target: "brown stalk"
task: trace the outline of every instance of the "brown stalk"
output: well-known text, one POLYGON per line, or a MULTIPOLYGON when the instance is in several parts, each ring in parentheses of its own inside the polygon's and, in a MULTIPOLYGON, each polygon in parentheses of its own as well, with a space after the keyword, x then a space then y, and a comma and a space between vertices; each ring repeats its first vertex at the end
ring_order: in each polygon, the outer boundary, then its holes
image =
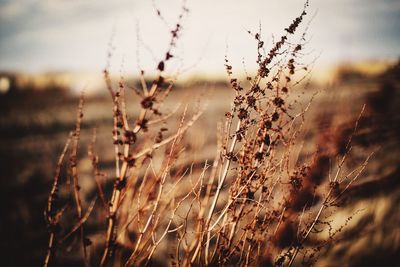
MULTIPOLYGON (((82 117, 83 117, 84 96, 84 92, 82 92, 80 98, 76 122, 76 128, 73 135, 73 141, 71 154, 70 159, 71 175, 73 179, 73 191, 76 209, 78 220, 82 220, 82 206, 81 202, 79 180, 77 166, 77 155, 79 142, 80 138, 82 117)), ((82 224, 80 227, 80 233, 83 252, 85 266, 89 266, 88 258, 85 241, 84 227, 82 224)))
POLYGON ((107 209, 107 203, 102 186, 100 179, 100 177, 104 177, 104 174, 100 173, 98 166, 98 157, 95 153, 94 150, 94 146, 96 142, 96 136, 97 131, 95 127, 93 130, 93 134, 91 142, 88 148, 88 156, 92 163, 93 173, 95 181, 97 188, 98 194, 105 209, 106 207, 107 209))
MULTIPOLYGON (((173 155, 176 145, 180 142, 182 135, 187 128, 184 127, 184 119, 186 114, 187 108, 185 108, 182 117, 177 133, 174 138, 168 155, 166 165, 161 176, 159 183, 158 193, 151 212, 143 228, 140 232, 140 235, 137 241, 134 249, 126 263, 125 266, 129 266, 133 262, 135 261, 135 255, 138 250, 144 235, 147 231, 150 226, 150 224, 153 219, 158 208, 160 204, 161 197, 164 189, 164 184, 172 163, 173 159, 173 155)), ((154 232, 154 226, 153 229, 154 232)))
POLYGON ((56 245, 56 237, 55 228, 58 222, 59 216, 55 215, 55 216, 52 215, 53 211, 53 204, 56 197, 57 199, 59 184, 59 178, 64 159, 69 146, 71 141, 72 133, 70 135, 66 142, 57 162, 56 169, 51 190, 48 197, 47 206, 44 213, 50 233, 48 244, 47 253, 44 262, 44 267, 49 266, 52 256, 56 251, 55 243, 56 245))

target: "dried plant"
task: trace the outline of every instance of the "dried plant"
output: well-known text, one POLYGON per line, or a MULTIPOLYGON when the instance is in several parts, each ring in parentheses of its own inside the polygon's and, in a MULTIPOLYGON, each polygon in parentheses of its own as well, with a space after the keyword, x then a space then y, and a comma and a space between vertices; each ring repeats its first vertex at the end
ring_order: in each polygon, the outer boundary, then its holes
MULTIPOLYGON (((342 197, 364 170, 372 154, 366 157, 365 161, 352 169, 345 164, 352 151, 352 137, 357 129, 358 119, 345 144, 338 138, 327 144, 325 134, 320 132, 317 152, 309 154, 302 153, 305 119, 315 94, 305 104, 298 99, 313 67, 302 62, 307 28, 299 34, 299 28, 305 18, 308 1, 300 15, 286 28, 284 33, 268 50, 260 32, 249 34, 255 39, 257 50, 257 71, 254 76, 248 75, 243 82, 233 74, 233 67, 227 57, 225 67, 235 94, 230 112, 226 112, 225 124, 218 129, 218 145, 213 163, 204 162, 201 168, 179 168, 179 159, 185 149, 184 134, 202 114, 202 107, 189 119, 186 107, 182 113, 176 133, 166 137, 167 127, 163 125, 172 114, 162 114, 161 106, 175 83, 166 73, 167 65, 174 57, 174 49, 182 28, 182 20, 188 11, 185 4, 171 33, 170 45, 163 58, 157 65, 158 75, 148 89, 144 71, 141 72, 141 90, 133 88, 141 99, 139 117, 133 122, 126 109, 126 84, 121 77, 118 88, 114 88, 108 69, 104 70, 104 77, 113 102, 113 141, 115 156, 115 176, 111 193, 104 189, 104 177, 98 166, 99 156, 95 154, 96 131, 88 151, 93 168, 93 174, 101 204, 97 209, 106 224, 102 245, 97 244, 91 257, 87 248, 92 242, 85 233, 85 223, 93 212, 97 197, 91 201, 85 213, 80 193, 77 157, 84 96, 81 96, 76 126, 60 157, 45 213, 50 235, 48 251, 44 266, 54 262, 57 246, 78 231, 84 265, 117 266, 137 266, 155 264, 161 259, 168 258, 168 265, 210 265, 273 266, 311 265, 317 260, 318 254, 352 218, 347 219, 341 228, 335 230, 330 223, 342 197), (68 205, 76 208, 76 223, 63 238, 57 231, 60 219, 65 213, 66 207, 54 207, 60 184, 59 178, 64 158, 71 144, 69 169, 73 184, 71 191, 74 200, 68 205), (152 160, 156 150, 162 151, 159 167, 152 160)), ((156 13, 163 19, 161 12, 156 13)))

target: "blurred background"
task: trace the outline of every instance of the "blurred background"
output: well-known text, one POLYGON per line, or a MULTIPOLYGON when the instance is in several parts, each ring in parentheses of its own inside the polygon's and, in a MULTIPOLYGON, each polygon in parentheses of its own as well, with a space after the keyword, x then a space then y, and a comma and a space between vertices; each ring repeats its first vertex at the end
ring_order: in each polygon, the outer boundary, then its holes
MULTIPOLYGON (((42 264, 47 245, 47 234, 43 211, 58 156, 69 133, 74 127, 79 91, 85 90, 87 101, 84 112, 81 157, 85 158, 93 127, 98 129, 97 151, 101 151, 100 167, 106 172, 112 168, 112 106, 103 79, 103 69, 108 68, 116 83, 121 76, 132 86, 140 85, 138 73, 143 69, 150 82, 167 49, 170 32, 181 10, 182 1, 92 0, 0 0, 0 179, 1 217, 0 221, 2 266, 36 266, 42 264)), ((361 133, 354 142, 363 147, 381 147, 360 184, 368 189, 355 190, 349 214, 361 207, 368 207, 366 212, 355 221, 353 231, 349 230, 342 243, 329 249, 321 258, 321 266, 347 266, 400 266, 400 212, 396 204, 400 201, 400 143, 400 117, 398 109, 400 105, 400 2, 396 0, 313 0, 310 4, 305 22, 307 45, 303 60, 313 68, 308 90, 321 92, 313 106, 310 126, 313 130, 330 126, 319 122, 323 113, 339 124, 357 116, 363 104, 367 105, 367 114, 361 125, 361 133)), ((204 127, 215 127, 229 108, 231 92, 224 66, 226 55, 234 67, 234 74, 240 78, 256 70, 257 44, 248 32, 260 32, 268 47, 301 12, 304 2, 299 0, 263 1, 189 1, 185 4, 190 9, 182 24, 183 30, 176 48, 172 63, 167 72, 178 77, 177 85, 166 105, 171 111, 180 102, 190 102, 202 92, 207 94, 210 107, 189 135, 200 132, 202 138, 193 147, 208 147, 193 160, 199 161, 213 158, 216 137, 201 132, 204 127)), ((80 167, 84 171, 89 163, 84 161, 80 167)), ((138 105, 129 108, 134 115, 138 105)))

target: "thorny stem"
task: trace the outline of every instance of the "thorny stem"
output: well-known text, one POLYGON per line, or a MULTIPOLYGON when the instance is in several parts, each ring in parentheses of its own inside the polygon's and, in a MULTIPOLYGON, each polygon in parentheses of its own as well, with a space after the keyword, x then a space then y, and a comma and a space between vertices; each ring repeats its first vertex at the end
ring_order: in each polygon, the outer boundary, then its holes
MULTIPOLYGON (((76 128, 73 137, 73 143, 71 155, 70 159, 71 169, 71 173, 73 180, 73 186, 74 198, 76 206, 76 210, 79 222, 82 218, 82 207, 80 195, 80 189, 78 177, 77 164, 77 154, 78 146, 80 138, 81 127, 81 123, 83 115, 84 97, 84 92, 82 92, 80 98, 79 106, 77 114, 76 124, 76 128)), ((85 237, 84 232, 84 228, 81 224, 80 229, 81 240, 83 249, 84 260, 85 266, 88 266, 88 262, 86 246, 84 240, 85 237)))
POLYGON ((129 258, 125 264, 125 266, 129 266, 132 262, 134 259, 135 254, 138 250, 142 239, 144 234, 147 230, 150 225, 151 222, 155 215, 155 213, 158 208, 164 187, 165 180, 168 174, 170 168, 170 164, 172 159, 172 154, 174 150, 176 143, 182 132, 181 131, 184 118, 186 112, 186 108, 184 114, 182 117, 181 124, 178 130, 178 134, 175 138, 173 144, 172 142, 172 147, 169 154, 167 163, 163 173, 160 181, 160 185, 155 203, 146 223, 145 227, 140 231, 140 235, 136 243, 135 249, 134 249, 129 258))
MULTIPOLYGON (((104 266, 109 258, 112 257, 113 249, 115 240, 114 240, 114 231, 116 220, 116 214, 119 204, 122 188, 118 184, 122 182, 125 178, 129 167, 128 164, 128 159, 130 146, 129 142, 124 145, 124 160, 122 164, 120 172, 116 179, 116 183, 114 187, 111 199, 109 206, 110 206, 109 210, 107 231, 106 234, 106 245, 100 264, 101 267, 104 266)), ((146 109, 142 108, 139 117, 138 122, 141 122, 145 119, 147 113, 146 109)), ((154 83, 149 93, 150 97, 154 95, 157 89, 157 83, 154 83)), ((140 131, 142 126, 138 123, 133 130, 133 133, 136 134, 140 131)), ((161 75, 160 73, 157 80, 161 79, 161 75)), ((127 123, 126 118, 124 118, 125 123, 127 123)), ((125 127, 129 129, 127 124, 125 127)), ((119 161, 119 157, 117 160, 119 161)))
MULTIPOLYGON (((101 260, 100 267, 104 266, 109 258, 112 257, 114 244, 114 230, 116 222, 116 215, 120 200, 122 187, 118 186, 114 186, 110 204, 106 237, 106 246, 101 260)), ((171 51, 173 47, 175 47, 181 27, 181 23, 184 14, 188 12, 184 0, 182 7, 182 12, 178 17, 178 23, 176 24, 176 28, 171 31, 171 37, 168 50, 167 51, 165 61, 168 61, 171 57, 171 51)), ((127 172, 129 168, 128 163, 130 144, 126 143, 124 146, 124 160, 121 168, 120 173, 116 172, 116 185, 117 185, 124 181, 127 172)), ((150 90, 148 90, 146 84, 143 89, 145 93, 146 97, 153 97, 163 80, 162 73, 164 70, 164 61, 160 61, 158 67, 159 73, 157 78, 153 84, 150 90)), ((141 129, 147 113, 148 111, 146 108, 142 107, 138 120, 138 122, 132 131, 136 135, 141 129)), ((115 100, 113 91, 108 79, 106 79, 107 84, 114 101, 115 100)), ((122 115, 126 118, 123 118, 125 127, 128 127, 126 117, 126 113, 122 115)), ((114 106, 119 105, 117 100, 114 106)), ((119 158, 117 156, 116 161, 119 162, 119 158)), ((109 72, 105 71, 106 75, 109 72)))
MULTIPOLYGON (((207 206, 209 201, 213 183, 216 176, 217 168, 219 164, 220 156, 220 148, 218 148, 213 164, 212 169, 207 185, 204 202, 202 204, 199 212, 197 218, 198 221, 202 220, 203 217, 207 206)), ((201 240, 203 236, 202 232, 204 225, 199 224, 198 227, 197 232, 200 233, 197 241, 197 245, 196 249, 193 255, 191 261, 192 265, 195 261, 198 254, 198 252, 201 256, 202 241, 203 240, 201 240)), ((192 243, 195 245, 196 243, 192 243)))
MULTIPOLYGON (((321 205, 320 209, 319 209, 317 214, 306 233, 302 238, 300 243, 304 242, 308 237, 311 232, 314 228, 320 217, 323 211, 327 206, 327 202, 329 198, 332 191, 332 189, 330 189, 324 201, 321 205)), ((295 250, 288 264, 288 267, 290 267, 293 263, 300 249, 300 246, 296 246, 295 250)))
POLYGON ((102 185, 100 180, 98 179, 102 176, 104 176, 104 174, 100 173, 99 169, 98 168, 98 156, 95 154, 94 149, 95 141, 96 143, 97 131, 95 127, 93 130, 92 140, 89 146, 88 147, 88 156, 91 160, 92 164, 94 178, 97 188, 98 194, 102 202, 103 206, 107 209, 107 204, 103 189, 102 190, 102 185))
MULTIPOLYGON (((221 175, 219 178, 217 187, 215 195, 209 211, 209 212, 205 225, 206 225, 207 233, 207 239, 205 252, 206 252, 205 264, 207 265, 208 263, 208 254, 210 238, 209 239, 210 235, 209 225, 216 206, 221 190, 226 178, 229 171, 231 160, 230 158, 227 158, 221 175)), ((229 154, 233 153, 233 152, 235 148, 237 139, 237 135, 235 134, 233 138, 228 152, 229 154)), ((237 123, 236 130, 237 131, 239 130, 241 125, 240 119, 237 123)))
POLYGON ((55 252, 55 239, 56 239, 54 226, 59 222, 57 216, 52 215, 53 203, 58 191, 59 178, 65 155, 71 142, 71 138, 72 134, 71 133, 65 144, 62 152, 58 160, 53 182, 52 188, 48 197, 47 207, 45 211, 45 218, 47 221, 48 227, 50 227, 50 233, 47 252, 44 262, 44 267, 48 267, 52 254, 56 253, 55 252))
POLYGON ((49 237, 47 253, 45 259, 44 263, 44 267, 47 267, 49 265, 50 259, 52 255, 53 250, 55 250, 54 246, 55 240, 55 233, 53 232, 51 232, 49 237))
MULTIPOLYGON (((303 236, 300 242, 301 243, 303 243, 308 237, 311 232, 314 228, 318 221, 324 209, 326 208, 338 199, 350 185, 352 183, 359 177, 364 170, 367 165, 367 164, 374 153, 375 152, 371 152, 365 160, 356 176, 352 179, 338 196, 333 199, 333 200, 329 201, 332 193, 332 186, 329 190, 319 210, 315 218, 306 232, 303 236)), ((288 266, 289 267, 292 265, 300 249, 300 246, 297 246, 289 263, 288 266)))
MULTIPOLYGON (((175 215, 178 209, 185 200, 192 194, 193 194, 193 191, 189 191, 176 205, 172 212, 172 213, 168 222, 165 230, 162 235, 156 243, 155 241, 152 249, 147 259, 146 265, 147 265, 152 256, 155 251, 156 248, 160 243, 166 235, 166 234, 170 232, 170 229, 169 229, 175 215)), ((193 189, 195 188, 202 179, 205 173, 205 168, 204 168, 202 173, 195 185, 194 184, 193 189)), ((191 204, 190 207, 192 206, 191 204)))

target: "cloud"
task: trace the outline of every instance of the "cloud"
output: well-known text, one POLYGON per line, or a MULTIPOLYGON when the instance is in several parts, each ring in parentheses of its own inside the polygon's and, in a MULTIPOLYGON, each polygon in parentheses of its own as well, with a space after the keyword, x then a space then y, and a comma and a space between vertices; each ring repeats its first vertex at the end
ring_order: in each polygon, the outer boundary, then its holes
MULTIPOLYGON (((154 57, 161 56, 167 45, 169 28, 157 19, 151 1, 125 0, 0 0, 0 68, 28 69, 65 68, 77 69, 84 68, 103 68, 112 26, 115 26, 117 32, 114 42, 118 49, 114 54, 119 66, 122 56, 135 64, 137 47, 136 24, 140 25, 141 39, 151 47, 154 56, 141 46, 142 63, 153 64, 154 57)), ((179 48, 179 54, 184 57, 186 65, 191 65, 201 56, 202 60, 198 65, 199 70, 223 70, 223 60, 227 43, 233 57, 240 65, 243 57, 252 62, 254 57, 254 43, 245 30, 257 31, 261 22, 264 39, 271 40, 271 33, 278 34, 297 16, 303 5, 303 1, 285 0, 276 1, 254 0, 233 2, 228 0, 203 0, 201 1, 187 1, 191 11, 184 25, 184 31, 179 48)), ((387 56, 398 56, 400 52, 400 36, 398 28, 400 21, 400 3, 396 0, 324 0, 311 2, 309 13, 317 13, 309 31, 312 38, 310 46, 319 51, 323 50, 322 60, 328 61, 343 60, 347 58, 359 58, 387 56)), ((156 4, 168 21, 174 22, 179 11, 181 1, 172 1, 155 0, 156 4)))

